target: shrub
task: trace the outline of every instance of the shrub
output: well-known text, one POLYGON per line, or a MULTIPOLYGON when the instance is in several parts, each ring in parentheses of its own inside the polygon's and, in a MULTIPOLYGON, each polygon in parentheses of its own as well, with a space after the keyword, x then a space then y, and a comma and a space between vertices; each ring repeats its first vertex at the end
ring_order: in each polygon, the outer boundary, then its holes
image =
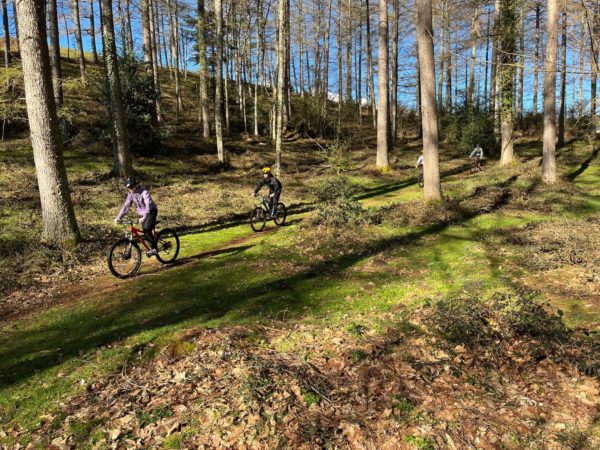
MULTIPOLYGON (((147 156, 154 154, 160 145, 161 136, 160 132, 152 123, 153 102, 158 96, 153 84, 152 78, 140 69, 138 62, 132 56, 119 60, 120 76, 122 96, 130 149, 136 154, 147 156)), ((107 87, 104 85, 99 89, 100 101, 105 102, 108 97, 107 87)), ((108 130, 110 136, 110 126, 109 119, 107 116, 108 130)))
POLYGON ((350 168, 350 160, 348 155, 349 151, 349 144, 340 140, 336 140, 334 143, 326 145, 320 152, 321 155, 330 169, 338 175, 350 168))
POLYGON ((331 225, 337 225, 361 222, 364 217, 362 207, 355 197, 356 191, 356 187, 351 183, 347 177, 337 176, 326 179, 317 189, 316 193, 318 214, 316 222, 331 225))

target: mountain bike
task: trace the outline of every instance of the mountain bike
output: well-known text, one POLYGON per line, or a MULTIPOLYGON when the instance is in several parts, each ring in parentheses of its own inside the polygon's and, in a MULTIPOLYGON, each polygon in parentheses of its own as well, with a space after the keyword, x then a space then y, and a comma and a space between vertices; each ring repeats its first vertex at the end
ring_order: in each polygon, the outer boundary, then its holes
POLYGON ((423 171, 420 171, 419 175, 418 176, 418 186, 422 188, 424 187, 424 176, 423 171))
POLYGON ((250 224, 253 230, 256 232, 262 231, 269 220, 273 220, 277 226, 282 226, 285 224, 287 216, 287 211, 286 207, 283 203, 279 202, 276 207, 275 216, 271 216, 271 213, 269 203, 269 198, 261 195, 258 195, 260 202, 258 206, 252 211, 250 219, 250 224))
POLYGON ((472 164, 470 168, 470 173, 473 173, 484 170, 484 159, 482 158, 472 158, 472 164))
MULTIPOLYGON (((110 270, 113 275, 119 278, 127 278, 133 276, 139 271, 142 260, 142 247, 145 251, 148 258, 152 256, 147 254, 151 249, 149 243, 145 240, 143 230, 135 227, 136 222, 132 221, 123 221, 119 223, 129 224, 129 228, 124 237, 115 242, 111 247, 108 253, 108 265, 110 270)), ((157 251, 156 256, 159 261, 164 264, 170 264, 174 262, 179 254, 180 246, 179 238, 177 234, 174 230, 166 228, 157 233, 153 231, 155 239, 157 240, 157 251)))

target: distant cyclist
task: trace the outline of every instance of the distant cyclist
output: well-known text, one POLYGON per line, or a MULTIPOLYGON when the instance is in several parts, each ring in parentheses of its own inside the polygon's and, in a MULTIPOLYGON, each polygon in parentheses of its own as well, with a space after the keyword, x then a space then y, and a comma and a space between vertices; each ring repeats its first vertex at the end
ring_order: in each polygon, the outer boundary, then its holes
POLYGON ((424 156, 422 152, 421 153, 417 160, 415 167, 419 170, 418 183, 420 187, 423 187, 424 179, 423 180, 424 164, 424 156))
POLYGON ((269 167, 262 168, 262 179, 258 182, 252 195, 256 196, 261 189, 265 186, 268 186, 269 190, 269 201, 270 213, 272 217, 277 217, 277 212, 276 208, 281 194, 282 189, 282 185, 280 181, 274 175, 269 167))
POLYGON ((484 156, 484 154, 483 150, 478 143, 477 145, 471 153, 470 158, 474 160, 474 166, 476 170, 482 170, 483 168, 481 163, 484 156))
POLYGON ((142 186, 138 178, 131 177, 126 180, 126 186, 129 192, 123 206, 115 220, 116 223, 120 222, 123 217, 128 213, 133 203, 136 207, 137 214, 141 216, 140 223, 142 222, 145 239, 150 243, 151 249, 146 255, 151 256, 156 255, 157 251, 157 243, 154 237, 153 231, 156 225, 158 210, 147 189, 142 186))

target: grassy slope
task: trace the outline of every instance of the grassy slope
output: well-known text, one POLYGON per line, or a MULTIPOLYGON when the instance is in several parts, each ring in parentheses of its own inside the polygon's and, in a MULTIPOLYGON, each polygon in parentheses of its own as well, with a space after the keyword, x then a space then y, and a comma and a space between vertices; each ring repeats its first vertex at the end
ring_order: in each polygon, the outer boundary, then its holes
MULTIPOLYGON (((152 344, 158 348, 174 340, 182 329, 259 322, 268 324, 280 321, 308 321, 334 327, 356 322, 377 322, 380 313, 421 303, 424 299, 450 296, 465 291, 475 295, 499 289, 512 288, 527 279, 527 270, 497 254, 494 238, 558 214, 575 217, 596 214, 600 211, 600 166, 595 159, 575 179, 575 183, 588 191, 577 195, 577 207, 559 197, 551 214, 529 211, 525 208, 501 209, 474 216, 453 224, 435 225, 402 225, 392 222, 370 227, 344 241, 322 231, 314 231, 299 219, 310 213, 292 214, 290 225, 274 233, 252 235, 248 226, 231 221, 214 226, 205 225, 207 219, 218 218, 226 210, 243 211, 250 203, 238 200, 250 188, 254 178, 247 175, 258 162, 269 159, 260 147, 240 156, 233 171, 218 177, 204 171, 206 164, 203 154, 176 161, 167 156, 137 161, 140 170, 151 177, 166 214, 174 223, 198 225, 182 237, 182 259, 187 263, 164 271, 151 264, 144 265, 144 276, 120 283, 103 274, 62 294, 69 303, 2 325, 0 332, 0 427, 34 428, 43 414, 51 413, 66 396, 82 391, 91 380, 113 371, 136 355, 139 348, 152 344), (187 196, 196 211, 176 210, 180 202, 173 192, 187 196)), ((67 162, 75 193, 83 198, 76 207, 85 230, 91 237, 100 230, 110 230, 109 219, 122 195, 111 181, 86 182, 109 168, 110 158, 100 152, 93 159, 82 149, 67 152, 67 162)), ((353 180, 364 188, 361 200, 366 207, 377 207, 419 199, 420 193, 410 170, 380 177, 356 171, 353 180)), ((508 181, 515 169, 503 170, 493 167, 482 175, 457 174, 445 176, 444 191, 454 198, 470 196, 481 186, 494 186, 508 181)), ((573 325, 600 321, 586 299, 553 297, 551 292, 544 292, 566 311, 567 320, 573 325)), ((2 155, 21 172, 32 174, 31 162, 25 142, 5 146, 2 155)), ((24 211, 3 210, 3 239, 14 239, 16 245, 31 237, 18 232, 24 211)), ((296 176, 287 183, 286 201, 303 204, 314 180, 296 176)), ((578 157, 561 160, 565 175, 574 172, 589 152, 582 143, 575 144, 578 157)), ((535 145, 518 149, 525 159, 532 159, 541 150, 535 145)), ((534 177, 522 176, 513 182, 525 188, 539 181, 534 177)), ((302 154, 290 146, 288 156, 300 165, 302 154)), ((450 173, 459 163, 447 160, 443 169, 450 173)), ((415 155, 400 153, 398 157, 410 164, 415 155)), ((35 197, 20 199, 35 210, 35 197)), ((6 189, 20 179, 3 178, 6 189)), ((540 191, 536 197, 553 196, 553 192, 540 191)), ((32 187, 17 185, 17 189, 31 192, 32 187)), ((357 162, 365 156, 357 151, 357 162)), ((535 160, 527 168, 535 171, 535 160)))

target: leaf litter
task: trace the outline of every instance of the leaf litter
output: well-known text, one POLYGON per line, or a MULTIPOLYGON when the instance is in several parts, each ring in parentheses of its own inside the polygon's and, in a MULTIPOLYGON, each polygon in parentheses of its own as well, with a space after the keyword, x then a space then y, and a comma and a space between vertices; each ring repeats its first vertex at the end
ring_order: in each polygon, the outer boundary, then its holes
MULTIPOLYGON (((139 351, 119 372, 88 385, 85 393, 68 399, 54 416, 43 417, 29 445, 56 449, 80 447, 83 441, 101 448, 159 448, 176 443, 179 448, 226 448, 246 449, 298 448, 406 449, 415 448, 544 448, 553 449, 568 448, 574 438, 589 448, 597 444, 592 436, 600 402, 598 380, 582 372, 572 361, 581 355, 576 339, 521 335, 514 315, 506 319, 514 332, 505 332, 509 325, 493 323, 499 316, 480 311, 486 322, 488 340, 458 340, 443 330, 442 306, 426 306, 409 314, 393 312, 378 318, 388 328, 376 333, 373 326, 353 323, 348 329, 302 324, 275 327, 245 326, 189 330, 171 345, 157 352, 139 351)), ((449 309, 449 317, 458 320, 456 309, 449 309)), ((546 322, 556 328, 551 316, 546 322)))

